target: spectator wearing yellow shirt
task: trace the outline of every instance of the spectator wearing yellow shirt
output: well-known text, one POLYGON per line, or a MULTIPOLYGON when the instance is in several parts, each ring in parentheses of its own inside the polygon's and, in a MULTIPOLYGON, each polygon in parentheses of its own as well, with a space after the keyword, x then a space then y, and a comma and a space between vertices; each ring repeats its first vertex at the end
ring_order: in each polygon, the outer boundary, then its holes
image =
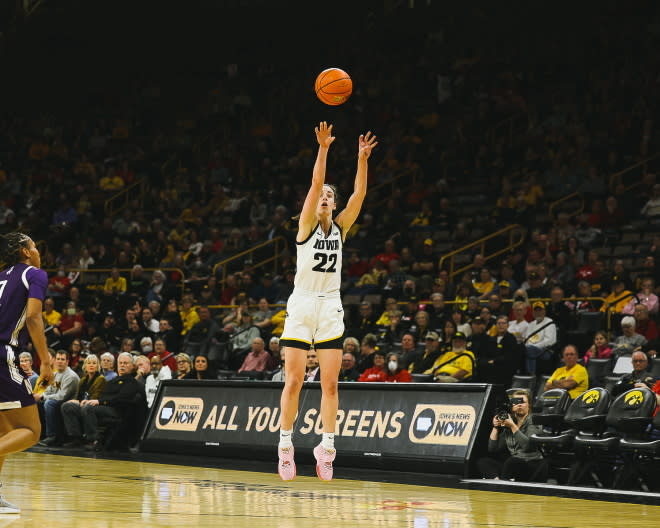
POLYGON ((181 304, 182 308, 180 312, 182 327, 181 335, 186 335, 192 327, 200 321, 200 319, 196 309, 193 305, 193 297, 187 295, 182 298, 181 304))
POLYGON ((622 313, 623 308, 627 305, 633 295, 634 294, 625 288, 625 282, 622 280, 617 278, 612 281, 612 291, 606 298, 600 310, 601 312, 605 312, 609 309, 610 313, 618 314, 622 313))
POLYGON ((451 383, 460 382, 472 376, 474 368, 475 360, 474 354, 470 351, 466 349, 466 336, 461 332, 456 332, 452 339, 452 350, 442 354, 424 374, 432 374, 436 382, 451 383))
POLYGON ((37 139, 30 145, 29 150, 29 157, 34 160, 42 160, 48 157, 50 150, 48 143, 42 139, 37 139))
POLYGON ((473 287, 477 292, 480 299, 486 299, 495 288, 496 282, 492 276, 491 271, 487 268, 482 268, 479 273, 479 280, 474 280, 472 284, 473 287))
POLYGON ((282 309, 277 312, 271 317, 271 324, 273 325, 271 329, 271 335, 275 337, 280 337, 283 331, 285 318, 286 318, 286 309, 282 309))
POLYGON ((52 298, 49 297, 44 300, 44 311, 42 312, 44 319, 48 325, 55 327, 59 326, 62 317, 61 313, 54 309, 55 304, 52 298))
POLYGON ((385 309, 379 318, 376 322, 377 326, 385 327, 391 325, 390 316, 391 313, 397 310, 397 300, 393 297, 388 297, 385 302, 385 309))
POLYGON ((109 191, 109 192, 121 190, 125 184, 123 179, 119 176, 116 173, 113 168, 109 168, 105 175, 100 179, 99 184, 100 189, 104 191, 109 191))
POLYGON ((106 295, 120 295, 125 293, 127 289, 127 283, 125 278, 120 275, 118 268, 112 267, 110 276, 106 279, 103 290, 106 295))
POLYGON ((96 169, 93 163, 89 162, 86 155, 82 153, 80 160, 74 165, 73 172, 77 176, 87 176, 91 179, 94 179, 96 176, 96 169))
POLYGON ((578 351, 574 345, 565 345, 562 355, 564 366, 556 369, 545 385, 544 390, 546 391, 555 388, 559 388, 567 390, 571 398, 574 399, 588 389, 589 385, 589 378, 588 373, 585 367, 577 363, 578 359, 578 351))

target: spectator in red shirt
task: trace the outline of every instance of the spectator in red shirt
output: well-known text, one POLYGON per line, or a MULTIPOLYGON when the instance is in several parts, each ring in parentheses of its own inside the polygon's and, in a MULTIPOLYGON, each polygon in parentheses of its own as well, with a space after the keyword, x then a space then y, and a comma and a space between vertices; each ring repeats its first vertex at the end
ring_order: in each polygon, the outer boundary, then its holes
POLYGON ((161 338, 156 338, 153 344, 154 349, 150 352, 148 352, 147 357, 150 359, 156 356, 160 357, 162 364, 167 366, 173 372, 175 372, 177 368, 176 358, 174 354, 166 349, 166 344, 165 340, 161 338))
POLYGON ((74 338, 79 337, 82 333, 85 325, 85 321, 83 317, 82 312, 78 310, 74 301, 68 301, 63 312, 59 327, 63 348, 68 348, 71 342, 74 338))
POLYGON ((394 241, 391 239, 387 239, 384 244, 384 251, 378 254, 372 259, 370 263, 370 267, 374 266, 376 261, 379 261, 383 263, 385 268, 387 269, 390 261, 394 259, 400 260, 400 255, 396 251, 394 241))
POLYGON ((251 343, 251 351, 246 355, 241 367, 237 370, 238 374, 246 375, 252 378, 262 379, 270 358, 270 354, 265 348, 265 344, 262 338, 256 336, 251 343))
POLYGON ((385 382, 412 382, 412 377, 406 368, 403 368, 401 359, 397 353, 392 352, 387 355, 385 368, 386 376, 385 382))
POLYGON ((348 261, 348 265, 346 271, 347 276, 352 278, 359 279, 363 275, 369 270, 369 263, 365 256, 357 253, 358 252, 353 252, 350 256, 348 261))
POLYGON ((47 295, 55 297, 62 297, 67 296, 71 287, 70 280, 65 270, 64 266, 60 266, 56 274, 49 279, 47 295))
POLYGON ((358 379, 359 382, 382 382, 386 381, 387 375, 385 368, 385 352, 381 350, 376 349, 372 355, 373 361, 373 366, 365 370, 358 379))
POLYGON ((633 315, 636 321, 635 332, 645 337, 648 342, 652 341, 658 338, 659 334, 657 324, 649 318, 649 311, 647 306, 640 303, 635 306, 633 315))

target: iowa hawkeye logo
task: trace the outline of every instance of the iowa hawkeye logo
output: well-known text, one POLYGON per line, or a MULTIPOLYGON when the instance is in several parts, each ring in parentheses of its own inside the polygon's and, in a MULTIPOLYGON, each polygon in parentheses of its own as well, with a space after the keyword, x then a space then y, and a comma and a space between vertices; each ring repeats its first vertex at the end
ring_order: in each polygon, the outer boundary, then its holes
POLYGON ((202 399, 198 398, 175 398, 164 398, 161 403, 155 424, 158 429, 168 430, 189 431, 196 431, 201 417, 204 405, 202 399))

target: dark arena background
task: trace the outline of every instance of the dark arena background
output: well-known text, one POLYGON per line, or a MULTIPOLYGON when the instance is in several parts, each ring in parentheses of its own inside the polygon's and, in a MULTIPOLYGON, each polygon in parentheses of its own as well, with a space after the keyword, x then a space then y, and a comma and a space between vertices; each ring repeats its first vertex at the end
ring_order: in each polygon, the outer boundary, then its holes
MULTIPOLYGON (((600 527, 655 523, 660 516, 660 364, 659 347, 660 155, 660 11, 657 2, 460 2, 379 0, 319 2, 250 0, 164 1, 0 0, 0 233, 26 232, 36 243, 49 278, 43 316, 49 349, 65 357, 56 382, 38 402, 43 431, 38 445, 7 457, 1 476, 3 497, 21 507, 20 515, 0 513, 0 526, 143 526, 330 527, 600 527), (324 120, 334 125, 325 181, 337 186, 340 211, 353 191, 359 135, 371 130, 379 140, 369 160, 367 196, 344 244, 341 289, 345 323, 333 481, 317 479, 312 452, 321 435, 316 354, 310 353, 293 437, 299 473, 294 481, 280 481, 276 467, 284 357, 279 345, 296 268, 297 220, 309 186, 318 147, 313 128, 324 120), (107 384, 115 374, 119 353, 130 352, 138 389, 131 399, 113 405, 96 395, 108 412, 91 429, 77 400, 94 399, 81 383, 89 355, 97 356, 107 384), (354 91, 344 104, 329 107, 315 96, 314 82, 320 72, 334 66, 350 74, 354 91), (510 440, 493 453, 499 435, 510 440)), ((20 366, 34 385, 41 365, 30 344, 20 366)))

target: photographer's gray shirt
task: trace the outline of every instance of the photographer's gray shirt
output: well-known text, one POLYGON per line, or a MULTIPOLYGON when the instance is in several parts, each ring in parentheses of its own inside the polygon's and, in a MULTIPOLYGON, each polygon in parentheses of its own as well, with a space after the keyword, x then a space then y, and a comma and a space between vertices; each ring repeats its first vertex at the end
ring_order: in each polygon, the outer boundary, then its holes
POLYGON ((529 438, 532 434, 537 434, 542 432, 542 427, 532 423, 531 417, 529 414, 523 422, 516 433, 512 433, 509 428, 506 428, 498 434, 498 440, 493 440, 489 439, 488 448, 488 452, 496 452, 507 448, 511 456, 528 460, 542 459, 543 457, 537 447, 532 445, 529 438))

